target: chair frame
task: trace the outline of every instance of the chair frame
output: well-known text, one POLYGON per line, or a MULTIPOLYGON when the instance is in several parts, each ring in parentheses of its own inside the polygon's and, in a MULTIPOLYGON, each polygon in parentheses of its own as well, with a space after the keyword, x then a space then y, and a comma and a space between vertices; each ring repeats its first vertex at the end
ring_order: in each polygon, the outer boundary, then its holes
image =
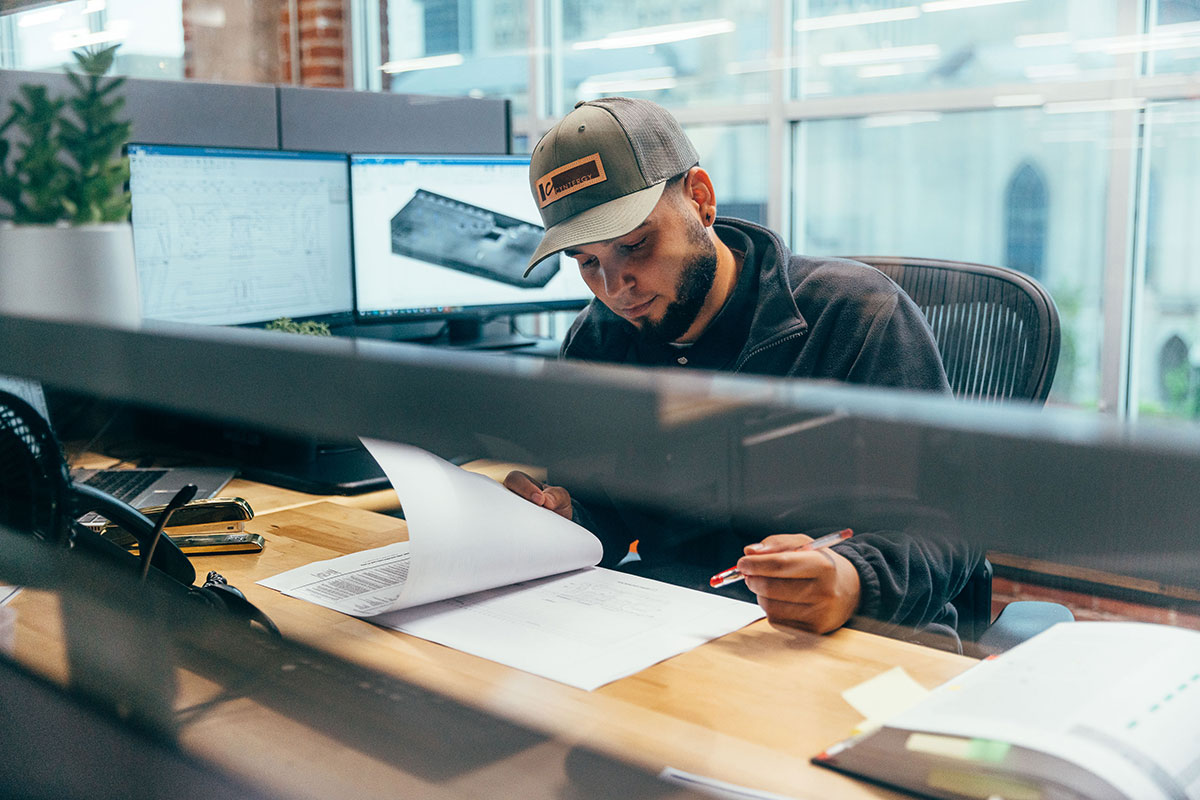
MULTIPOLYGON (((975 372, 956 370, 948 376, 956 399, 978 401, 1023 400, 1042 405, 1048 396, 1057 367, 1061 345, 1061 327, 1057 307, 1050 295, 1036 280, 1012 268, 936 259, 883 256, 850 256, 853 260, 869 265, 891 278, 919 307, 932 329, 944 364, 955 364, 962 342, 942 342, 937 334, 949 320, 936 308, 949 302, 960 302, 999 305, 998 291, 1012 290, 1031 302, 1038 333, 1029 353, 1033 360, 1023 386, 1014 386, 1010 393, 1002 395, 987 392, 989 387, 975 372), (963 276, 988 278, 987 287, 977 295, 946 301, 947 285, 963 276)), ((959 612, 959 631, 966 653, 980 656, 988 654, 976 645, 992 623, 991 608, 993 569, 989 561, 984 557, 975 567, 962 592, 951 601, 959 612)), ((1016 369, 1016 364, 1010 361, 1001 364, 1001 369, 1016 369)))
MULTIPOLYGON (((976 276, 988 278, 988 288, 978 294, 955 301, 993 305, 1001 298, 998 292, 1013 291, 1029 300, 1038 324, 1037 338, 1029 352, 1034 362, 1022 387, 1014 387, 1011 393, 1000 396, 988 392, 977 374, 961 373, 948 374, 955 397, 983 401, 1021 399, 1043 404, 1049 394, 1058 363, 1061 346, 1061 329, 1058 309, 1050 295, 1036 280, 1012 268, 937 259, 882 256, 851 256, 847 257, 876 268, 897 283, 918 306, 935 332, 935 338, 944 321, 937 312, 937 306, 946 304, 939 297, 946 295, 945 286, 964 277, 976 276), (907 267, 914 267, 914 275, 908 274, 907 267)), ((960 343, 944 343, 938 339, 939 351, 949 372, 959 351, 960 343)), ((1002 364, 1001 369, 1013 369, 1016 365, 1002 364)))

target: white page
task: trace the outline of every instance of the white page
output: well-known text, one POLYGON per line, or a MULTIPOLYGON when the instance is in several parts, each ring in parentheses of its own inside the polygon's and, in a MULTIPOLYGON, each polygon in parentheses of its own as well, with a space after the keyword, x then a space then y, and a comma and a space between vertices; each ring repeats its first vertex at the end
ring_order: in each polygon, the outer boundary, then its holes
POLYGON ((601 568, 591 568, 373 617, 371 622, 589 691, 738 629, 764 616, 762 609, 753 604, 601 568))
POLYGON ((602 545, 589 531, 549 510, 524 500, 486 476, 467 471, 418 448, 365 438, 363 442, 396 489, 410 529, 411 567, 401 596, 391 608, 399 609, 597 564, 602 556, 602 545))
POLYGON ((259 584, 291 596, 353 616, 368 617, 395 607, 402 593, 410 562, 408 541, 389 545, 324 561, 316 562, 258 581, 259 584))
MULTIPOLYGON (((597 564, 602 556, 602 545, 590 532, 553 512, 522 499, 492 479, 462 469, 416 447, 363 438, 363 442, 397 490, 409 529, 409 563, 404 575, 396 571, 392 563, 376 563, 372 560, 386 555, 360 553, 324 562, 324 569, 339 571, 325 587, 312 586, 300 597, 360 617, 410 607, 597 564), (327 602, 316 599, 324 589, 340 595, 355 575, 372 584, 358 594, 327 602), (376 586, 382 574, 393 589, 376 586)), ((287 573, 259 583, 289 594, 320 576, 287 573)))
POLYGON ((630 674, 744 626, 765 616, 757 605, 590 566, 599 561, 603 548, 590 532, 515 495, 491 479, 467 472, 417 448, 364 440, 398 490, 408 523, 410 541, 318 562, 259 581, 268 588, 507 665, 588 690, 630 674))
POLYGON ((1040 750, 1084 767, 1134 798, 1183 797, 1200 800, 1200 644, 1200 633, 1168 626, 1120 622, 1064 622, 996 658, 984 662, 936 690, 924 703, 887 721, 887 726, 954 736, 991 739, 1040 750))
POLYGON ((695 792, 724 800, 792 800, 792 798, 775 793, 751 788, 718 780, 705 776, 687 772, 668 766, 661 771, 658 777, 666 782, 685 787, 695 792))

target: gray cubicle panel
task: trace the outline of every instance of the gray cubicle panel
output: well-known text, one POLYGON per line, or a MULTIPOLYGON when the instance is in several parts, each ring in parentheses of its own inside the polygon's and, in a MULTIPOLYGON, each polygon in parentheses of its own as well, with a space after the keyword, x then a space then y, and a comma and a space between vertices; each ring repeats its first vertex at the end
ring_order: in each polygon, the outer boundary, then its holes
POLYGON ((77 392, 273 429, 344 438, 363 435, 413 443, 438 452, 467 453, 529 464, 550 465, 557 484, 602 488, 609 496, 697 518, 729 518, 768 528, 831 510, 839 519, 879 512, 956 529, 981 547, 1200 590, 1196 487, 1200 482, 1200 428, 1123 422, 1090 412, 974 405, 944 397, 815 382, 567 363, 345 339, 293 336, 251 330, 156 324, 136 332, 0 317, 0 374, 20 375, 77 392), (205 380, 196 380, 196 364, 219 365, 205 380))
POLYGON ((508 100, 381 93, 334 89, 279 87, 280 147, 289 150, 308 150, 356 153, 420 153, 499 154, 508 153, 510 140, 508 100))
MULTIPOLYGON (((151 80, 128 78, 121 90, 126 100, 126 116, 133 124, 130 141, 166 144, 276 149, 279 136, 275 86, 207 83, 190 81, 151 80)), ((27 83, 46 85, 52 95, 63 96, 72 90, 67 78, 61 73, 0 70, 0 108, 8 109, 8 101, 17 97, 20 85, 27 83)))

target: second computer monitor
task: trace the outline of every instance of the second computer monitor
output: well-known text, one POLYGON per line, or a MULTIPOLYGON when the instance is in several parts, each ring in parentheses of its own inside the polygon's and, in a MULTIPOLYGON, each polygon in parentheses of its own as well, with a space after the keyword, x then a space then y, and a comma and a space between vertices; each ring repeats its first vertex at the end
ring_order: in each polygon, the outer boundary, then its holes
POLYGON ((351 176, 357 304, 360 320, 374 321, 462 316, 581 307, 591 296, 574 262, 557 255, 543 262, 526 278, 523 273, 544 232, 528 185, 528 157, 351 155, 351 176))
POLYGON ((135 144, 129 146, 133 236, 144 318, 221 325, 263 323, 282 317, 350 323, 353 316, 353 277, 351 259, 349 194, 347 160, 345 154, 135 144))

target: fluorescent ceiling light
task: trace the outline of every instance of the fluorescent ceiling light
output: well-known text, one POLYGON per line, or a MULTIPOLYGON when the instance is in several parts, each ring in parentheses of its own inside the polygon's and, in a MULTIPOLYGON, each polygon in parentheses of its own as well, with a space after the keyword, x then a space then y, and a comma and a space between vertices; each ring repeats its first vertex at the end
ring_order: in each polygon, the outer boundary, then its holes
POLYGON ((1054 64, 1032 65, 1024 69, 1025 75, 1032 80, 1050 80, 1074 77, 1080 73, 1079 64, 1069 63, 1054 64))
POLYGON ((940 121, 942 114, 935 112, 900 112, 872 115, 862 119, 862 127, 871 128, 893 127, 940 121))
POLYGON ((98 12, 106 9, 106 0, 88 0, 82 12, 84 14, 89 14, 98 12))
POLYGON ((131 22, 127 20, 111 20, 103 31, 95 32, 90 32, 85 29, 74 29, 55 34, 52 38, 52 48, 57 51, 66 50, 73 50, 83 47, 123 40, 128 37, 131 29, 131 22))
POLYGON ((728 19, 720 18, 689 23, 684 23, 647 27, 612 33, 600 39, 577 42, 572 45, 573 50, 599 49, 603 50, 650 46, 700 38, 733 32, 736 28, 735 23, 728 19))
POLYGON ((904 6, 895 8, 860 12, 829 15, 798 20, 794 25, 796 32, 802 32, 863 25, 886 22, 907 20, 917 18, 920 14, 920 10, 915 6, 904 6))
POLYGON ((650 91, 657 91, 673 89, 678 86, 678 81, 674 78, 662 78, 658 79, 643 79, 631 81, 585 81, 578 86, 579 95, 591 95, 595 96, 650 91))
POLYGON ((18 22, 18 26, 23 28, 56 22, 62 18, 64 10, 61 6, 55 6, 41 10, 26 12, 20 15, 18 22))
POLYGON ((1024 94, 997 95, 993 99, 993 106, 998 108, 1015 107, 1030 107, 1043 105, 1046 96, 1034 93, 1024 94))
POLYGON ((458 66, 464 63, 464 58, 460 53, 449 54, 420 58, 391 61, 385 63, 378 68, 382 71, 391 74, 406 72, 458 66))
POLYGON ((1074 41, 1074 37, 1068 31, 1021 35, 1014 38, 1015 47, 1024 48, 1047 46, 1056 46, 1069 45, 1074 41))
POLYGON ((819 63, 823 66, 852 66, 883 63, 898 61, 927 60, 937 59, 942 54, 939 46, 931 44, 902 47, 828 53, 820 56, 819 63))
POLYGON ((874 78, 898 76, 904 74, 907 70, 903 64, 895 63, 887 63, 889 64, 870 65, 861 67, 857 72, 857 77, 867 79, 874 78))
POLYGON ((1075 42, 1075 49, 1080 52, 1103 52, 1110 55, 1200 47, 1200 31, 1192 29, 1178 30, 1178 26, 1165 26, 1150 34, 1112 37, 1086 40, 1075 42))
POLYGON ((674 67, 666 66, 591 76, 580 83, 577 90, 580 95, 597 96, 607 94, 618 94, 624 92, 655 91, 675 88, 678 84, 674 67))
POLYGON ((928 13, 981 7, 1019 2, 1024 0, 932 0, 921 5, 921 10, 928 13))
POLYGON ((1072 101, 1049 103, 1044 108, 1045 113, 1052 114, 1139 110, 1145 107, 1147 101, 1142 98, 1120 98, 1085 101, 1072 101))

